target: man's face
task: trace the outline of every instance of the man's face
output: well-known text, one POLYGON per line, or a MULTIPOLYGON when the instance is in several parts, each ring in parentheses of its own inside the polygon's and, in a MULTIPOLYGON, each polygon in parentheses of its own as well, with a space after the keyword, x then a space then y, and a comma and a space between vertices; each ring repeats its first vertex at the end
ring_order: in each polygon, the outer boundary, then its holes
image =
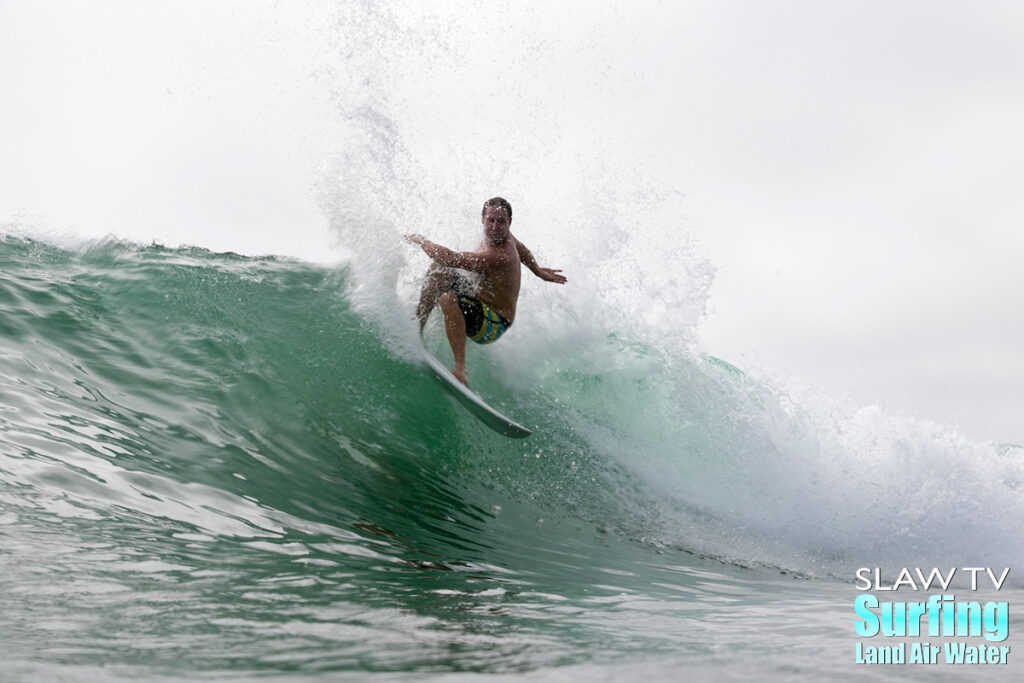
POLYGON ((505 242, 508 238, 510 233, 510 221, 507 213, 502 207, 486 207, 482 220, 484 232, 487 239, 492 243, 499 246, 505 242))

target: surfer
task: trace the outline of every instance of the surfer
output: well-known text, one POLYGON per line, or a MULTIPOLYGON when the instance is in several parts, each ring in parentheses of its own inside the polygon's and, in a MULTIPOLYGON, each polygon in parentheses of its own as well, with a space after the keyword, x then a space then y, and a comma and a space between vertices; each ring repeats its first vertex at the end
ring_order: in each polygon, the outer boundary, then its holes
POLYGON ((496 197, 486 201, 482 211, 483 241, 475 252, 457 252, 430 241, 418 234, 404 235, 405 240, 420 246, 433 262, 427 272, 416 313, 419 320, 421 334, 434 305, 439 303, 444 316, 446 333, 455 359, 454 376, 468 387, 468 378, 465 363, 465 346, 467 337, 480 344, 489 344, 501 337, 514 321, 521 280, 520 264, 524 265, 538 277, 546 281, 561 284, 567 282, 560 269, 541 268, 529 249, 511 234, 512 207, 504 198, 496 197))

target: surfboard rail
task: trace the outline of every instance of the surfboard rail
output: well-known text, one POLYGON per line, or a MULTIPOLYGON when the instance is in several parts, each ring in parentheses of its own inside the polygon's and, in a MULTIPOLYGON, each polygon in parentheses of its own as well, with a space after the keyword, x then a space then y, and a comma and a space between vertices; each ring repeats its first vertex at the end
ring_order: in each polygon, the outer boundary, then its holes
POLYGON ((424 360, 444 389, 455 398, 485 425, 498 433, 510 438, 526 438, 532 434, 531 430, 517 423, 496 410, 485 402, 476 394, 463 384, 436 358, 421 344, 419 348, 424 360))

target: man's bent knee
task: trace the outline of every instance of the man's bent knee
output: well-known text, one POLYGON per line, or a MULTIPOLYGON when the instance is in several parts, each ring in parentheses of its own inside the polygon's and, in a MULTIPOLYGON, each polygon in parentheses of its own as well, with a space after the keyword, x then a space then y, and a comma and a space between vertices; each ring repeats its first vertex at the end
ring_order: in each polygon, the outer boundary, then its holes
POLYGON ((439 304, 447 311, 453 311, 459 307, 459 301, 457 296, 451 291, 447 291, 440 295, 438 299, 439 304))

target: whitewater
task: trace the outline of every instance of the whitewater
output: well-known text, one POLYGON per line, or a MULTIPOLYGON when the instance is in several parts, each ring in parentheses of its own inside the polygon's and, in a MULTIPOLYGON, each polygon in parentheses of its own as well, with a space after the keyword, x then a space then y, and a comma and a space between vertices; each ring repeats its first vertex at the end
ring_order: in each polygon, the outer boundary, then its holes
MULTIPOLYGON (((34 90, 0 69, 6 91, 17 92, 0 125, 0 388, 0 681, 387 680, 1019 680, 1024 670, 1019 607, 1024 597, 1024 448, 996 434, 980 439, 923 410, 902 411, 814 386, 794 386, 762 366, 707 347, 701 335, 716 304, 717 265, 694 235, 702 213, 682 180, 723 172, 732 219, 757 223, 778 208, 768 178, 803 154, 798 146, 745 138, 736 147, 767 149, 773 163, 762 195, 740 202, 746 167, 734 159, 681 171, 711 133, 676 122, 685 112, 739 110, 720 101, 673 100, 662 45, 703 69, 716 62, 677 35, 674 26, 715 27, 713 4, 624 8, 577 4, 456 3, 441 11, 406 2, 310 3, 300 11, 278 2, 224 2, 161 8, 111 4, 97 11, 67 6, 54 15, 17 2, 0 5, 0 49, 33 53, 34 90), (419 358, 413 310, 427 259, 400 236, 413 231, 459 250, 475 246, 482 200, 500 193, 515 205, 513 231, 546 266, 563 269, 570 283, 556 288, 525 272, 516 323, 497 344, 468 350, 473 389, 534 433, 522 442, 495 435, 440 389, 419 358), (1009 605, 1004 641, 947 628, 929 644, 952 653, 988 645, 1009 648, 1005 664, 871 664, 857 658, 921 651, 929 637, 858 636, 855 602, 868 591, 893 606, 877 609, 882 633, 940 590, 923 579, 952 571, 956 601, 1009 605)), ((830 298, 827 308, 795 305, 799 322, 765 313, 763 339, 797 333, 840 314, 830 298)), ((739 245, 773 268, 787 266, 785 249, 817 239, 806 234, 783 245, 739 245)), ((872 274, 877 252, 844 240, 851 268, 872 274)), ((425 330, 426 347, 447 363, 450 353, 436 314, 425 330)), ((836 200, 800 176, 800 208, 836 200)), ((716 60, 740 53, 729 33, 710 31, 716 60)), ((908 296, 896 281, 886 281, 875 300, 908 296)), ((995 373, 1012 384, 1014 346, 995 373)), ((774 109, 749 101, 755 116, 772 126, 774 109)), ((834 292, 825 277, 792 288, 834 292)), ((896 238, 877 253, 909 252, 896 238)), ((841 258, 814 267, 845 269, 841 258)))

